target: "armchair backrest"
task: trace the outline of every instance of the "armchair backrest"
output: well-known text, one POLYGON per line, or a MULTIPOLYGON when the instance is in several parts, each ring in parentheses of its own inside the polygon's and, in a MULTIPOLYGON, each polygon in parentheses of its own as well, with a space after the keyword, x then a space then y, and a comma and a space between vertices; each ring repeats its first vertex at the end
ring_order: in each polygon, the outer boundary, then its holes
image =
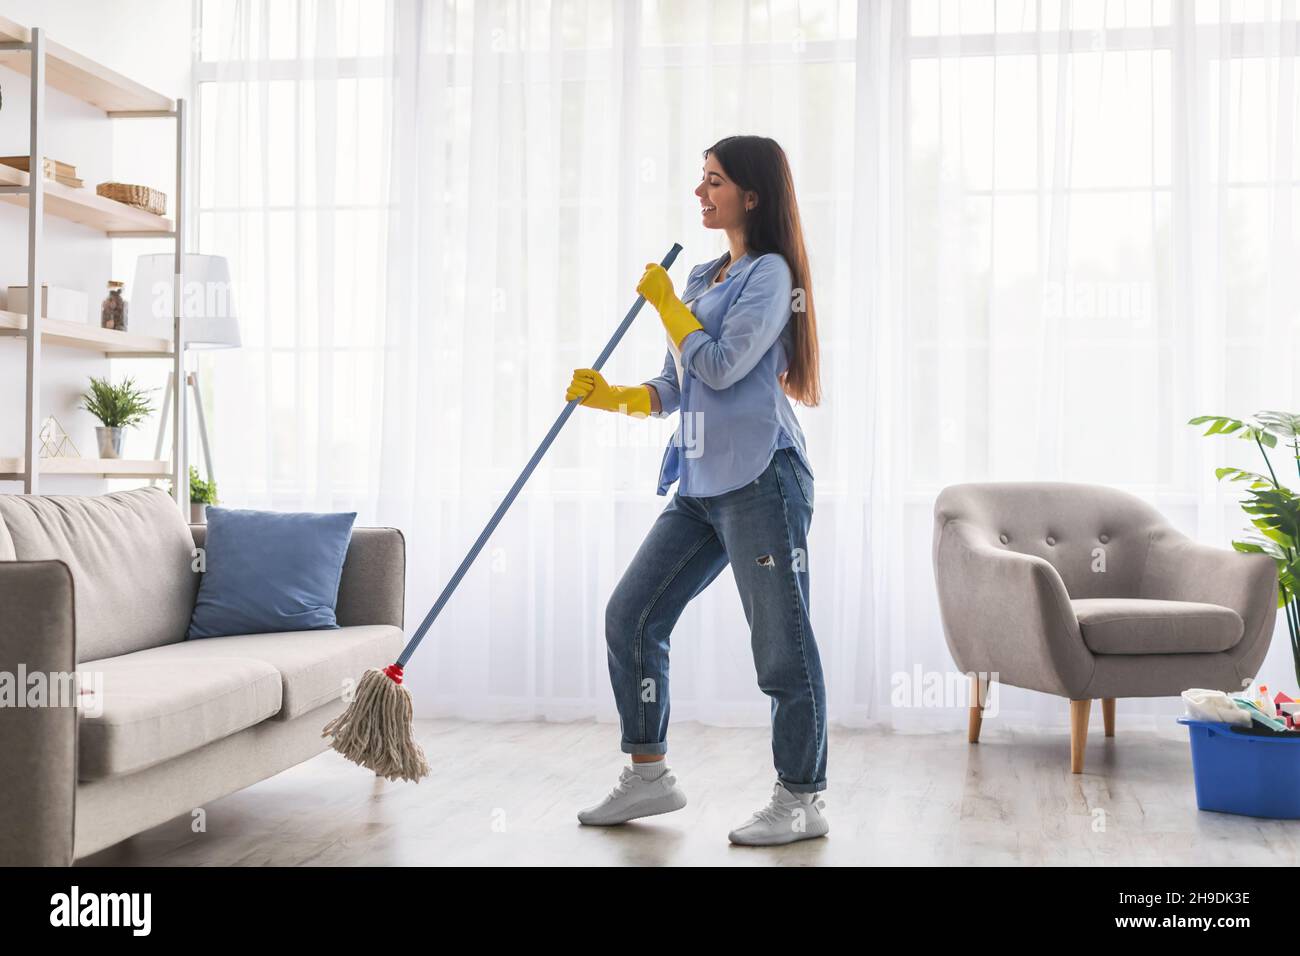
POLYGON ((1169 525, 1156 509, 1132 494, 1104 486, 1061 482, 992 482, 959 484, 945 488, 937 498, 935 508, 935 543, 945 521, 963 521, 967 533, 988 546, 1038 556, 1049 562, 1059 574, 1070 598, 1137 597, 1152 533, 1169 525))

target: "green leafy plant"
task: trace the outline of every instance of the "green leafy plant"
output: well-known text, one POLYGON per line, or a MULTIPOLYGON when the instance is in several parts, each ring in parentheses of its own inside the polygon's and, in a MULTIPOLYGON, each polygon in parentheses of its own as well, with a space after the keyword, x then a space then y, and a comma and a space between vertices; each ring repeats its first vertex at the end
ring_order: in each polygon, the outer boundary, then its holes
POLYGON ((190 496, 191 503, 213 505, 218 504, 216 480, 204 480, 200 478, 197 468, 191 464, 189 468, 190 496))
POLYGON ((91 387, 82 396, 82 407, 99 420, 104 427, 135 427, 153 412, 152 404, 147 397, 148 390, 137 388, 133 378, 127 377, 122 383, 115 385, 108 380, 90 377, 91 387))
POLYGON ((1259 411, 1248 422, 1223 416, 1200 416, 1189 420, 1190 425, 1208 425, 1205 436, 1234 435, 1241 439, 1254 442, 1264 461, 1268 475, 1233 467, 1216 468, 1217 479, 1246 483, 1246 495, 1240 505, 1259 533, 1232 543, 1238 552, 1265 554, 1272 558, 1277 566, 1279 581, 1278 607, 1285 611, 1297 680, 1300 684, 1300 499, 1278 480, 1266 448, 1277 448, 1280 438, 1300 472, 1300 415, 1271 411, 1259 411))

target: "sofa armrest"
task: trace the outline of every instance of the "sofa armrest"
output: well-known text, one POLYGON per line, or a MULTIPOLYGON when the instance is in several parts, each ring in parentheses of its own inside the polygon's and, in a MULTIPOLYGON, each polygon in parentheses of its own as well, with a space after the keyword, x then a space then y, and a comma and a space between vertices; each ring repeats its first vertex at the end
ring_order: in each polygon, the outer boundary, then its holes
POLYGON ((336 608, 336 616, 340 626, 387 624, 400 628, 404 626, 405 574, 406 557, 404 536, 400 530, 393 528, 356 528, 353 532, 342 572, 336 608))
POLYGON ((934 549, 934 566, 944 632, 955 661, 964 672, 995 673, 1001 683, 1073 698, 1081 697, 1094 672, 1096 662, 1084 643, 1066 588, 1055 568, 1043 558, 988 545, 968 522, 950 518, 938 529, 934 549))
POLYGON ((1152 531, 1138 597, 1150 599, 1205 602, 1231 608, 1242 617, 1244 629, 1241 641, 1227 652, 1233 659, 1243 680, 1254 677, 1266 654, 1272 638, 1277 613, 1278 585, 1276 566, 1272 558, 1259 554, 1246 554, 1199 543, 1171 526, 1152 531))
MULTIPOLYGON (((69 865, 73 862, 78 717, 77 700, 46 698, 43 706, 0 706, 0 865, 69 865)), ((19 682, 20 675, 44 674, 47 680, 54 675, 71 680, 76 670, 73 575, 63 561, 0 561, 0 671, 16 693, 28 693, 19 682)))

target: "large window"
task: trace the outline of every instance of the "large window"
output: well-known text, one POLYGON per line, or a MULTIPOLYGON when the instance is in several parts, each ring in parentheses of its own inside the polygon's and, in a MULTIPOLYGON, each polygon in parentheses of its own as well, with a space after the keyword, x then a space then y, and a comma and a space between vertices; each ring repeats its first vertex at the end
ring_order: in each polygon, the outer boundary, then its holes
POLYGON ((1295 290, 1275 256, 1297 246, 1296 22, 1279 20, 1284 5, 1271 2, 918 2, 910 7, 909 127, 909 313, 912 421, 932 423, 934 440, 911 443, 909 483, 928 493, 959 479, 1057 476, 1163 490, 1185 489, 1200 477, 1188 468, 1187 418, 1223 403, 1243 414, 1293 396, 1288 371, 1259 367, 1279 329, 1289 336, 1299 316, 1295 290), (1218 384, 1212 357, 1227 358, 1218 384))
MULTIPOLYGON (((1200 347, 1226 355, 1219 395, 1236 412, 1270 401, 1277 378, 1258 375, 1259 354, 1295 323, 1294 272, 1277 261, 1298 248, 1296 24, 1279 0, 1180 3, 1150 0, 918 0, 894 6, 904 22, 905 52, 890 80, 904 89, 903 166, 889 170, 908 207, 892 242, 905 277, 906 347, 907 486, 922 497, 953 480, 1053 474, 1170 490, 1186 480, 1188 445, 1172 426, 1208 407, 1191 380, 1205 377, 1200 347)), ((775 134, 791 153, 816 282, 826 374, 831 383, 862 375, 850 326, 883 317, 853 314, 853 287, 865 279, 851 252, 858 224, 850 214, 861 159, 891 127, 885 118, 865 119, 856 98, 861 4, 845 1, 568 0, 510 4, 467 0, 428 5, 425 24, 445 54, 431 83, 446 84, 445 121, 421 129, 420 151, 441 161, 432 208, 452 237, 434 260, 410 265, 446 277, 440 311, 486 327, 501 372, 536 367, 527 281, 512 274, 530 251, 531 222, 553 206, 562 234, 552 295, 561 303, 553 354, 572 367, 588 363, 593 347, 579 307, 621 315, 626 289, 589 302, 591 271, 615 266, 606 257, 615 237, 656 249, 668 235, 706 242, 684 200, 709 137, 738 129, 775 134), (525 126, 542 103, 556 146, 542 171, 536 154, 500 147, 505 126, 525 126), (470 286, 470 222, 495 215, 489 289, 470 286)), ((199 247, 235 256, 246 346, 237 371, 245 401, 218 403, 216 428, 236 432, 261 401, 272 427, 239 449, 267 495, 327 482, 365 489, 378 453, 383 348, 403 347, 385 321, 393 132, 394 3, 371 0, 202 0, 199 44, 199 247)), ((490 429, 492 474, 511 472, 536 429, 526 415, 544 393, 540 375, 502 375, 490 429)), ((632 336, 622 351, 646 379, 663 360, 658 340, 632 336)), ((833 455, 829 408, 801 415, 810 439, 833 455)), ((577 468, 576 450, 558 449, 554 466, 577 468)))

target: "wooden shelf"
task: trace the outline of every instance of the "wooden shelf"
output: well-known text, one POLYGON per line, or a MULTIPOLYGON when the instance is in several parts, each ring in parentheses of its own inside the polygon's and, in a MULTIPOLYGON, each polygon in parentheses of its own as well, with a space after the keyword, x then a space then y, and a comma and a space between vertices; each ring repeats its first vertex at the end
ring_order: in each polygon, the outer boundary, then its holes
MULTIPOLYGON (((41 322, 42 343, 75 348, 101 353, 110 357, 117 355, 136 357, 172 357, 171 341, 167 339, 108 329, 83 323, 44 318, 41 322)), ((0 330, 21 331, 26 329, 27 315, 0 310, 0 330)))
MULTIPOLYGON (((110 233, 115 232, 138 232, 155 233, 163 236, 171 233, 174 227, 171 220, 99 195, 91 189, 69 187, 47 177, 44 181, 44 204, 47 213, 110 233)), ((0 185, 14 185, 25 186, 29 184, 29 173, 0 163, 0 185)), ((0 200, 26 207, 29 197, 24 193, 0 193, 0 200)))
MULTIPOLYGON (((45 42, 46 54, 46 81, 49 86, 108 112, 127 111, 170 111, 175 109, 174 101, 47 38, 45 42)), ((30 60, 29 51, 0 51, 0 64, 24 75, 30 75, 30 60)), ((0 16, 0 41, 30 42, 30 29, 0 16)))
MULTIPOLYGON (((39 468, 40 475, 77 475, 110 478, 158 478, 165 479, 170 477, 170 463, 166 461, 118 459, 80 458, 41 458, 39 468)), ((21 480, 23 476, 24 458, 0 458, 0 480, 21 480)))
MULTIPOLYGON (((46 134, 41 129, 50 122, 43 101, 52 89, 103 111, 109 116, 169 117, 175 124, 177 169, 172 215, 183 220, 186 173, 184 166, 187 119, 186 101, 165 96, 50 39, 44 30, 32 29, 0 16, 0 43, 18 48, 0 51, 0 66, 30 78, 40 76, 41 83, 28 83, 32 147, 38 161, 45 152, 46 134), (34 57, 32 46, 39 47, 42 56, 34 57)), ((172 220, 98 195, 93 188, 72 188, 44 176, 39 187, 44 214, 80 224, 113 237, 172 238, 178 257, 185 254, 184 237, 172 220)), ((171 359, 175 390, 186 387, 181 348, 166 338, 107 330, 80 321, 40 320, 40 344, 74 348, 110 356, 166 357, 171 359)), ((177 500, 183 505, 188 499, 183 453, 179 461, 83 458, 42 459, 31 463, 36 475, 76 475, 110 479, 171 479, 174 464, 177 500)), ((33 226, 27 252, 28 284, 37 288, 43 278, 37 268, 44 240, 40 223, 31 223, 31 179, 28 172, 0 164, 0 201, 28 209, 25 225, 33 226)), ((25 434, 19 454, 36 454, 31 441, 36 424, 32 419, 39 405, 41 362, 26 367, 25 404, 25 434)), ((17 338, 30 348, 34 340, 25 315, 0 311, 0 338, 17 338)), ((0 458, 0 480, 21 482, 25 494, 39 491, 39 482, 26 482, 23 457, 0 458)), ((185 417, 176 415, 171 424, 174 447, 184 448, 185 417)))

